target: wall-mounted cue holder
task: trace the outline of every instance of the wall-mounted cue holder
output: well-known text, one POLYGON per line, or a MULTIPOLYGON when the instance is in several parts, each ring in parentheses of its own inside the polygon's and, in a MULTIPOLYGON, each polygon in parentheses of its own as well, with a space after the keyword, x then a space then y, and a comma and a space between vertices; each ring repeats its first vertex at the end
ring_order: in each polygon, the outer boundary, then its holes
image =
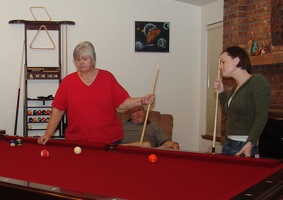
MULTIPOLYGON (((44 7, 31 7, 31 13, 36 21, 22 20, 23 19, 10 20, 8 24, 24 24, 24 37, 25 39, 23 43, 22 58, 20 77, 22 77, 22 69, 24 65, 24 75, 25 79, 24 86, 24 91, 23 98, 24 96, 23 117, 23 132, 20 132, 25 136, 42 134, 46 131, 46 126, 41 124, 47 123, 47 116, 32 116, 27 113, 31 110, 44 110, 51 109, 51 103, 57 88, 61 81, 62 64, 60 63, 64 61, 62 55, 64 55, 64 49, 67 53, 67 25, 75 25, 75 22, 71 21, 52 21, 47 11, 44 7), (49 55, 51 60, 57 53, 57 62, 50 66, 46 62, 44 58, 41 62, 40 57, 36 61, 39 65, 30 65, 31 59, 36 57, 34 53, 39 51, 49 56, 47 52, 54 51, 49 55), (29 98, 29 96, 42 95, 46 95, 45 92, 53 95, 46 96, 39 96, 36 98, 29 98), (45 34, 46 37, 38 37, 38 34, 45 34), (50 41, 52 45, 44 46, 48 41, 50 41), (35 31, 37 31, 35 36, 31 37, 35 31), (52 42, 55 38, 56 43, 52 42), (65 26, 65 35, 63 32, 65 26), (65 44, 66 49, 62 47, 65 44), (50 34, 52 31, 52 39, 50 34), (31 127, 31 123, 33 123, 31 127)), ((64 119, 62 119, 59 124, 55 133, 55 137, 64 138, 64 119)), ((19 84, 15 123, 14 134, 17 134, 18 115, 21 83, 20 79, 19 84)))

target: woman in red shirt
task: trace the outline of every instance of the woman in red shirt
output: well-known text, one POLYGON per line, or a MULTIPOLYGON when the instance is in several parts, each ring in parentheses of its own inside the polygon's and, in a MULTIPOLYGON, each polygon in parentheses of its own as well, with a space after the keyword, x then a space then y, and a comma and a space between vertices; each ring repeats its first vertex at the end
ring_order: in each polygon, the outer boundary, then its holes
POLYGON ((63 115, 66 113, 68 125, 65 134, 65 139, 68 140, 83 142, 95 142, 109 144, 119 142, 123 137, 123 130, 121 122, 117 117, 116 112, 116 108, 128 110, 137 106, 149 104, 152 104, 155 98, 155 94, 147 94, 145 97, 131 98, 128 93, 117 81, 113 75, 109 72, 95 67, 96 61, 96 54, 93 46, 90 42, 87 41, 79 43, 74 50, 73 56, 77 71, 65 77, 60 84, 52 104, 52 111, 47 129, 44 135, 38 138, 38 144, 46 144, 54 133, 63 115))

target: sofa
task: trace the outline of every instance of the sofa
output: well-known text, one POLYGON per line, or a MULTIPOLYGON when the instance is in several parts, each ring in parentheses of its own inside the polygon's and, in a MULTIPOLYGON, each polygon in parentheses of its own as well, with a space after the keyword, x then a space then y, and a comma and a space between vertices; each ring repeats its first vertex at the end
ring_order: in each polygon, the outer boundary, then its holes
MULTIPOLYGON (((162 114, 158 111, 154 111, 150 110, 148 115, 148 119, 153 122, 154 122, 160 126, 160 127, 164 129, 170 138, 171 139, 172 139, 173 129, 173 116, 170 114, 162 114)), ((117 116, 122 120, 127 120, 130 118, 129 113, 128 111, 122 110, 117 110, 117 116)), ((145 112, 147 113, 146 109, 145 112)))

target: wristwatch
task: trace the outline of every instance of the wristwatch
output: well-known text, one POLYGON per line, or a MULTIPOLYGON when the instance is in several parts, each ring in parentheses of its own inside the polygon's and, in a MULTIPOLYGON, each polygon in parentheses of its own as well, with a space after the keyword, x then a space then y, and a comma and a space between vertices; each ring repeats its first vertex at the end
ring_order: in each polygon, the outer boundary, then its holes
POLYGON ((255 147, 255 145, 254 145, 250 142, 248 142, 246 143, 252 145, 252 147, 255 147))

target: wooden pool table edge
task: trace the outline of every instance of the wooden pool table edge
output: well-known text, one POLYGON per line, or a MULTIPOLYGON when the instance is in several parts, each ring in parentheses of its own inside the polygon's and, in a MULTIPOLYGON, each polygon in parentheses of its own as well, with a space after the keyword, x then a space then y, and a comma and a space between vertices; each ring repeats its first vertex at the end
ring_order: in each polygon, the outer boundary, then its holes
POLYGON ((250 199, 257 200, 281 200, 283 197, 283 166, 280 170, 269 176, 263 180, 249 188, 245 190, 236 196, 231 199, 232 200, 252 200, 250 199))

